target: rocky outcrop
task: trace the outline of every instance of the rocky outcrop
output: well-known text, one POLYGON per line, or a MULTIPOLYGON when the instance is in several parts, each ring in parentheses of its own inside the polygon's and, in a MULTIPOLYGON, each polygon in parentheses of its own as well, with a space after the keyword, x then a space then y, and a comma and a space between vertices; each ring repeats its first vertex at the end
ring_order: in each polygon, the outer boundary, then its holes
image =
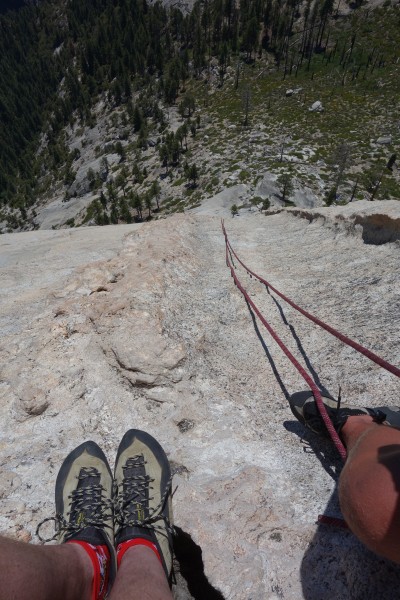
POLYGON ((386 145, 390 145, 392 142, 392 136, 390 135, 382 135, 384 136, 380 136, 376 141, 377 144, 386 145))
MULTIPOLYGON (((54 484, 60 464, 67 453, 85 439, 93 439, 103 447, 112 466, 121 435, 130 427, 142 428, 158 438, 168 454, 174 471, 174 514, 177 527, 175 597, 181 600, 199 597, 199 584, 207 598, 246 600, 317 598, 382 600, 395 598, 400 582, 400 569, 369 553, 349 532, 316 524, 317 514, 339 515, 336 485, 340 462, 331 446, 305 432, 288 409, 287 395, 304 388, 304 382, 250 312, 228 273, 219 216, 198 215, 179 216, 142 225, 36 232, 2 236, 1 306, 0 461, 0 528, 5 534, 35 543, 36 523, 53 513, 54 484)), ((246 210, 233 220, 225 207, 225 222, 232 244, 249 266, 310 311, 396 364, 400 357, 396 296, 398 284, 398 244, 371 245, 334 224, 356 219, 356 206, 311 210, 294 209, 270 216, 246 210)), ((238 276, 276 331, 318 382, 335 395, 341 385, 344 400, 360 405, 398 402, 398 384, 396 379, 304 320, 238 268, 238 276)), ((370 209, 360 204, 360 219, 376 214, 395 215, 384 203, 370 203, 370 209)))
POLYGON ((317 221, 327 227, 332 228, 337 231, 343 231, 361 238, 367 244, 378 245, 397 242, 400 240, 400 204, 396 201, 388 201, 374 202, 362 201, 355 204, 349 204, 342 207, 315 209, 310 211, 296 209, 287 209, 288 213, 307 220, 311 223, 317 221))
POLYGON ((323 112, 324 110, 323 106, 321 101, 317 100, 319 101, 315 101, 308 110, 311 112, 323 112))

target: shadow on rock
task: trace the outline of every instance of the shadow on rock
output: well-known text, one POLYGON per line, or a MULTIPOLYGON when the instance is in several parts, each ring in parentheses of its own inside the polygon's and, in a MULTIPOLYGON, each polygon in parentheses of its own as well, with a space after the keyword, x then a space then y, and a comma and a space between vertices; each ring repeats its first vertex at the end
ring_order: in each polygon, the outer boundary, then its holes
POLYGON ((204 567, 201 548, 192 540, 191 536, 180 528, 175 526, 176 534, 174 541, 174 551, 175 557, 179 565, 177 570, 186 581, 188 590, 191 596, 195 600, 224 600, 224 596, 215 588, 209 582, 204 572, 204 567))
MULTIPOLYGON (((400 566, 378 556, 370 551, 348 529, 320 523, 302 559, 300 573, 304 600, 377 600, 392 600, 399 597, 400 581, 400 566)), ((324 440, 314 434, 297 421, 287 421, 283 424, 287 430, 298 435, 303 445, 303 450, 314 454, 330 477, 337 483, 343 464, 336 449, 330 440, 324 440)), ((318 374, 313 367, 293 326, 288 322, 281 305, 273 298, 283 322, 289 329, 304 360, 316 384, 323 393, 329 393, 322 384, 318 374)), ((275 377, 286 399, 290 396, 280 375, 259 329, 254 313, 248 305, 254 328, 270 364, 275 377)), ((342 519, 338 496, 337 484, 334 490, 324 511, 325 516, 342 519)))
MULTIPOLYGON (((399 597, 400 581, 400 566, 384 559, 369 551, 349 530, 324 524, 319 524, 314 536, 306 551, 302 560, 300 571, 303 593, 303 597, 307 600, 377 600, 392 600, 399 597)), ((323 513, 329 516, 340 516, 340 511, 336 487, 323 513)))
POLYGON ((290 396, 288 391, 284 384, 282 379, 277 369, 274 361, 270 353, 267 345, 259 329, 255 315, 252 310, 248 302, 246 301, 249 312, 252 319, 254 328, 257 336, 261 344, 269 362, 274 375, 286 400, 288 400, 290 396))
POLYGON ((343 463, 335 447, 331 441, 319 437, 315 434, 307 429, 298 421, 285 421, 283 424, 286 430, 297 435, 303 445, 303 451, 307 453, 313 453, 320 462, 325 471, 326 471, 333 480, 337 481, 343 466, 343 463))
POLYGON ((321 391, 323 393, 328 392, 321 382, 318 374, 315 370, 299 338, 293 325, 288 322, 284 311, 281 305, 274 296, 270 294, 268 287, 267 286, 267 290, 278 309, 280 315, 283 322, 289 329, 292 336, 295 341, 299 351, 302 356, 307 367, 315 383, 321 391))
MULTIPOLYGON (((320 523, 304 555, 300 570, 304 599, 309 600, 386 600, 397 598, 400 587, 400 566, 378 556, 366 548, 354 535, 350 530, 328 524, 320 523)), ((327 472, 337 483, 343 464, 333 444, 328 440, 322 439, 306 429, 298 422, 287 421, 283 424, 287 430, 298 435, 304 445, 304 451, 313 453, 327 472)), ((338 495, 337 484, 324 511, 325 516, 342 519, 338 495)))
MULTIPOLYGON (((323 385, 306 352, 297 334, 295 329, 287 320, 282 307, 275 298, 271 294, 271 297, 276 305, 284 325, 288 327, 292 336, 296 343, 298 349, 315 383, 323 394, 329 392, 323 385)), ((278 371, 265 341, 260 331, 255 315, 247 301, 247 306, 251 317, 256 334, 264 350, 274 375, 286 399, 289 400, 290 395, 278 371)), ((267 290, 269 294, 268 287, 267 290)))
MULTIPOLYGON (((337 480, 339 474, 342 467, 342 462, 336 450, 330 441, 322 440, 306 429, 298 421, 292 422, 287 421, 283 424, 287 430, 298 435, 304 444, 304 451, 314 453, 323 467, 334 480, 337 480)), ((264 350, 274 375, 286 400, 289 400, 290 395, 282 379, 258 326, 256 318, 249 304, 247 304, 256 334, 264 350)), ((299 349, 311 371, 315 382, 320 388, 322 393, 329 393, 321 384, 318 375, 312 367, 299 339, 291 325, 290 327, 293 335, 298 345, 299 349)), ((283 320, 288 325, 285 316, 279 304, 277 302, 283 320)))

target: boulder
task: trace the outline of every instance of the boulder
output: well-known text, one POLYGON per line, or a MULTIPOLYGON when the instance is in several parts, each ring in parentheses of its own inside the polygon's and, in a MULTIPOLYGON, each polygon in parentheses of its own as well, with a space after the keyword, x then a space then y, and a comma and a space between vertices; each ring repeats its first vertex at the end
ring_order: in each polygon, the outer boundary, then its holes
POLYGON ((376 141, 376 143, 383 145, 390 145, 392 142, 392 136, 390 135, 382 135, 384 136, 380 136, 376 141))
POLYGON ((309 109, 310 112, 323 112, 324 110, 323 106, 321 101, 317 100, 319 101, 314 102, 309 109))

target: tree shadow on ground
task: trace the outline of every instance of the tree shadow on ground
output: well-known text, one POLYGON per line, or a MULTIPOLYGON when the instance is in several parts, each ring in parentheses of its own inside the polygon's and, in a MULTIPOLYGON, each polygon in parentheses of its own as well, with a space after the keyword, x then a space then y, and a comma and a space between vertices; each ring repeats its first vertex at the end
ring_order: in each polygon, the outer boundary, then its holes
POLYGON ((175 557, 178 564, 176 571, 185 579, 189 593, 194 600, 224 600, 224 596, 215 588, 209 582, 204 572, 204 564, 202 558, 202 549, 193 540, 190 535, 180 528, 175 526, 176 535, 174 538, 173 548, 175 557))

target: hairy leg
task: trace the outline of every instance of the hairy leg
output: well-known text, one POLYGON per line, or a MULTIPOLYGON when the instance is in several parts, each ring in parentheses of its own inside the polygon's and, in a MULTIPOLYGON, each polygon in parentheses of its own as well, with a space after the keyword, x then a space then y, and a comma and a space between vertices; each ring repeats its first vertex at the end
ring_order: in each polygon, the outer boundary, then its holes
POLYGON ((144 546, 134 546, 126 551, 122 559, 120 567, 110 596, 110 600, 172 600, 172 596, 163 567, 154 552, 150 549, 144 546))
POLYGON ((383 424, 376 424, 370 416, 350 416, 340 432, 348 451, 348 457, 339 480, 339 496, 342 512, 351 530, 367 547, 378 554, 394 561, 400 564, 400 430, 383 424))
POLYGON ((0 600, 52 600, 56 598, 62 600, 90 600, 93 572, 91 561, 84 550, 75 544, 66 544, 58 546, 39 546, 16 541, 0 536, 0 600))

